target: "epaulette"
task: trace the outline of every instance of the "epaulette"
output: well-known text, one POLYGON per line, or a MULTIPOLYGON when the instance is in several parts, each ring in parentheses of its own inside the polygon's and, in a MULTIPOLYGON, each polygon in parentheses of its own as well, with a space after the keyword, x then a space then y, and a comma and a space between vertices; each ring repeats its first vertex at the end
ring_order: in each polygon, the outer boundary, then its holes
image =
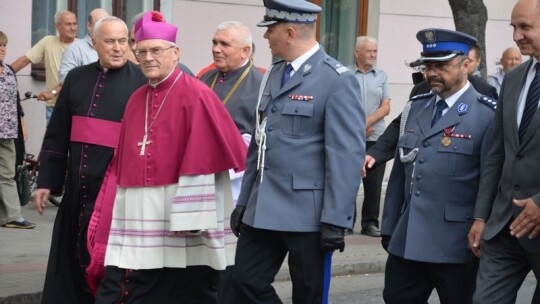
POLYGON ((410 100, 413 101, 426 98, 430 98, 434 96, 435 94, 434 92, 430 91, 431 92, 416 95, 411 98, 410 100))
POLYGON ((340 75, 348 71, 350 70, 345 66, 343 66, 340 62, 333 58, 327 55, 324 61, 327 65, 328 65, 340 75))
POLYGON ((479 101, 490 108, 494 110, 496 110, 497 105, 497 101, 496 100, 484 95, 482 95, 478 97, 478 101, 479 101))

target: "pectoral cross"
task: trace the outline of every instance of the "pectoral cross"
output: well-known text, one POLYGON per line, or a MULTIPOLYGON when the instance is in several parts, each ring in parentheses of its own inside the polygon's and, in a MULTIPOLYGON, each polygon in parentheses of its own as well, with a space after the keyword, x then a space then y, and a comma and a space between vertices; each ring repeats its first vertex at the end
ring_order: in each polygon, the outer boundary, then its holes
POLYGON ((136 145, 141 147, 140 153, 141 157, 143 155, 145 155, 145 147, 150 144, 151 144, 151 141, 148 140, 148 135, 146 134, 144 134, 142 141, 137 143, 138 144, 136 145))

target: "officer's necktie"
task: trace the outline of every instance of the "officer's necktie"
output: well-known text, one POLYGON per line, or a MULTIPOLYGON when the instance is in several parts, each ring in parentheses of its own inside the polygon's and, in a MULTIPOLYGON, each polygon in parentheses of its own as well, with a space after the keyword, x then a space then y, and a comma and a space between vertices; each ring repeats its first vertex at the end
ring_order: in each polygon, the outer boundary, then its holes
POLYGON ((443 115, 443 110, 447 108, 448 107, 446 102, 444 99, 440 99, 436 104, 436 111, 431 123, 431 127, 433 127, 436 123, 443 115))
POLYGON ((290 79, 291 75, 290 75, 293 68, 291 64, 287 64, 285 67, 282 79, 281 86, 283 87, 284 84, 290 79))
POLYGON ((540 99, 540 63, 536 63, 536 72, 533 80, 530 85, 527 95, 524 109, 521 121, 518 132, 520 143, 521 143, 525 134, 538 107, 538 103, 540 99))

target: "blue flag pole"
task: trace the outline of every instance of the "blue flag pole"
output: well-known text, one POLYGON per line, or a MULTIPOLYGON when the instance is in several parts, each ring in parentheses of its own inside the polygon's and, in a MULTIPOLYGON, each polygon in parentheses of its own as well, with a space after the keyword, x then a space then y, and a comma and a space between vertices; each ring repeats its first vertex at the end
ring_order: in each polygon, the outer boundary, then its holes
POLYGON ((323 281, 323 289, 322 304, 328 304, 329 293, 330 289, 331 273, 331 267, 333 251, 329 251, 325 253, 324 260, 323 281))

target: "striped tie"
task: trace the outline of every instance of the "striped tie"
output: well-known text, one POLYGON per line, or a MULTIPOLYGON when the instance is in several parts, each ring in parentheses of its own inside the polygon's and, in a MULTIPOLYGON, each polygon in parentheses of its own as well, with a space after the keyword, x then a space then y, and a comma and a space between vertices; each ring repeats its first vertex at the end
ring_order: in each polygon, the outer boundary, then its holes
POLYGON ((540 99, 540 62, 537 62, 535 67, 536 71, 533 81, 531 83, 527 94, 526 101, 518 133, 520 142, 521 143, 525 134, 538 107, 538 103, 540 99))

